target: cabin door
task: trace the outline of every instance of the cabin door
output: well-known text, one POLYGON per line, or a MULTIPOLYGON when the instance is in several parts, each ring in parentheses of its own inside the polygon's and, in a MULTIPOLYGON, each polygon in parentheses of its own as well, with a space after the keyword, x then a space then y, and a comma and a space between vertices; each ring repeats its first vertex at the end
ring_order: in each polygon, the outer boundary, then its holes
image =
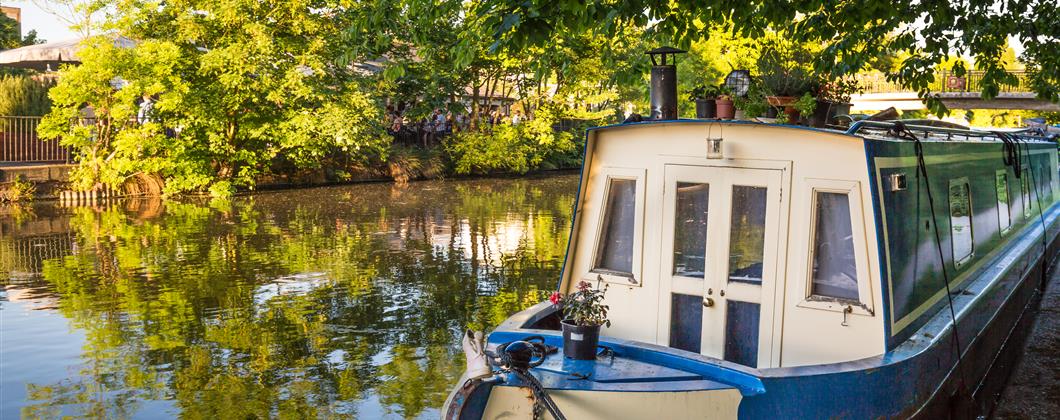
POLYGON ((675 347, 753 367, 772 366, 774 298, 777 281, 777 247, 780 221, 782 170, 706 166, 666 165, 665 175, 662 241, 662 282, 660 328, 661 341, 675 347))

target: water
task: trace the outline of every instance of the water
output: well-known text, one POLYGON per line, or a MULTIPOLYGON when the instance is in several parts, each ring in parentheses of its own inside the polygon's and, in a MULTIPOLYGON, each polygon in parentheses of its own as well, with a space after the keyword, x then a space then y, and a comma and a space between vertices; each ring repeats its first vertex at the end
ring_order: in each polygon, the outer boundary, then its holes
POLYGON ((565 175, 537 179, 424 182, 403 187, 379 184, 262 193, 221 202, 202 200, 132 200, 109 206, 60 208, 50 205, 0 209, 0 418, 77 416, 119 418, 191 417, 196 418, 435 418, 448 392, 465 367, 457 336, 465 327, 490 328, 514 312, 540 301, 555 285, 564 256, 577 177, 565 175))

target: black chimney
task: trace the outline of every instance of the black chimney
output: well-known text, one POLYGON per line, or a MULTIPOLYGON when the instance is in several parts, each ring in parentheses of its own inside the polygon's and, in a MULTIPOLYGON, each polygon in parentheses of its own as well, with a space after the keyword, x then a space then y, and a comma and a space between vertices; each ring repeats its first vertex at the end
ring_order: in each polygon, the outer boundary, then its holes
POLYGON ((651 59, 653 65, 651 71, 650 92, 651 110, 649 118, 655 120, 674 120, 678 118, 677 87, 676 54, 686 53, 686 51, 670 47, 660 47, 647 52, 651 59))

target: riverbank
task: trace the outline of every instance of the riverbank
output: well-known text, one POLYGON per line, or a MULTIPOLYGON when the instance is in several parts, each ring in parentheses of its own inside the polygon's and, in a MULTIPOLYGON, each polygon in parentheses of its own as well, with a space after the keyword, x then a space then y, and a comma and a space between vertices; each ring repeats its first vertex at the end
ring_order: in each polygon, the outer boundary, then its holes
POLYGON ((994 419, 1060 419, 1060 271, 1056 271, 1052 276, 1044 294, 1037 319, 1028 339, 1019 362, 994 412, 994 419))

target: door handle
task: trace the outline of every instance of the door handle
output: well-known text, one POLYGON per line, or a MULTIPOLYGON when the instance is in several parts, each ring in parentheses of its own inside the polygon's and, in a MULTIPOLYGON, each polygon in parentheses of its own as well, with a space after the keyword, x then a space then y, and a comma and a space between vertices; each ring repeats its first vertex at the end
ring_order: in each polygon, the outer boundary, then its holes
POLYGON ((714 302, 713 298, 709 297, 705 297, 703 300, 703 306, 706 307, 712 307, 714 306, 714 302))

